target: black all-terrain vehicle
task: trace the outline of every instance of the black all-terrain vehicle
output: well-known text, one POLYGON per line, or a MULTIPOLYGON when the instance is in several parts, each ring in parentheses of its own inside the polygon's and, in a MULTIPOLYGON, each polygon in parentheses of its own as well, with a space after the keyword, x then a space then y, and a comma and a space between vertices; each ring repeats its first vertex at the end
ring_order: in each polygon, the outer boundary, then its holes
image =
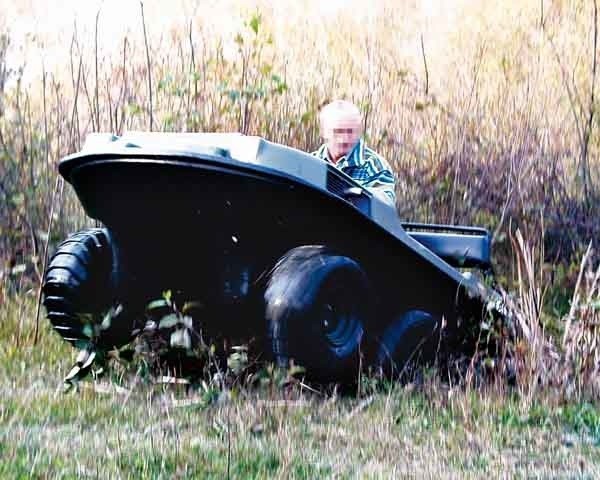
POLYGON ((112 322, 94 341, 102 348, 118 347, 130 341, 137 330, 146 305, 167 289, 202 305, 200 319, 204 333, 261 339, 266 354, 282 365, 292 360, 306 368, 308 374, 319 379, 342 380, 355 374, 360 362, 390 370, 403 365, 416 351, 438 341, 442 325, 450 335, 457 330, 462 316, 480 317, 494 293, 466 272, 470 268, 490 268, 490 237, 485 229, 477 228, 401 223, 395 210, 330 165, 306 153, 259 138, 237 134, 185 134, 133 133, 121 137, 99 134, 89 136, 83 150, 62 160, 59 173, 73 186, 88 215, 105 226, 73 234, 60 245, 48 264, 43 289, 45 306, 53 328, 66 340, 73 343, 89 338, 83 319, 98 318, 117 305, 112 322))

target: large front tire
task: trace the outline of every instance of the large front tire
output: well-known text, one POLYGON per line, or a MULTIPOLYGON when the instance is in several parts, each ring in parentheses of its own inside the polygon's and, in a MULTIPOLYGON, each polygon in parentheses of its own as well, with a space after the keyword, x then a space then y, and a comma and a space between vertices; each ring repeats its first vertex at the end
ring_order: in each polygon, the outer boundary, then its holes
POLYGON ((309 377, 325 381, 346 381, 354 379, 360 364, 360 348, 365 326, 371 313, 371 287, 366 274, 357 262, 345 256, 335 255, 322 246, 304 246, 293 249, 281 258, 272 271, 265 292, 266 315, 269 338, 273 355, 278 364, 284 366, 289 364, 290 360, 306 368, 309 377))
POLYGON ((43 285, 44 302, 47 312, 47 316, 56 331, 65 340, 75 345, 94 339, 98 346, 109 348, 122 345, 129 341, 133 327, 122 307, 112 320, 111 325, 98 336, 94 335, 94 326, 102 323, 103 317, 113 304, 114 288, 116 272, 116 261, 110 235, 106 229, 95 228, 81 231, 72 235, 60 244, 48 264, 43 285))

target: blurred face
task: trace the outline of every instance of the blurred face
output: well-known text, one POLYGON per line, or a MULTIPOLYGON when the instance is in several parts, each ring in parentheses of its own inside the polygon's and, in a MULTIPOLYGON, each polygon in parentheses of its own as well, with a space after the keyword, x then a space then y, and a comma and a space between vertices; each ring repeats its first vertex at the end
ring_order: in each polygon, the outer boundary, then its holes
POLYGON ((361 119, 351 115, 339 115, 325 120, 323 136, 327 144, 327 148, 332 161, 337 162, 343 156, 347 154, 356 144, 360 138, 362 131, 361 119))

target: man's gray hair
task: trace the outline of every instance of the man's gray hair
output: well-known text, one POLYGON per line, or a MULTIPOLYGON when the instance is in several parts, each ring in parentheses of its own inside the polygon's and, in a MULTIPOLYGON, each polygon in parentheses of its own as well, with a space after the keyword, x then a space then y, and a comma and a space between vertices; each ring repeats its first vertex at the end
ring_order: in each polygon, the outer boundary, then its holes
POLYGON ((360 122, 361 116, 361 111, 352 102, 344 100, 335 100, 324 106, 321 110, 319 116, 321 130, 325 128, 326 122, 329 118, 333 118, 341 116, 349 116, 357 118, 360 122))

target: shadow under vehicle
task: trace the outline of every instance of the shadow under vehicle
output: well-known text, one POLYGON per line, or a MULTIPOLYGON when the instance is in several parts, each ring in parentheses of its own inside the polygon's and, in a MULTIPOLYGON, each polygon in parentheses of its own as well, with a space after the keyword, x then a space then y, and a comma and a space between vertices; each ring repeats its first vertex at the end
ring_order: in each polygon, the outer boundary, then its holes
POLYGON ((109 308, 120 305, 110 325, 94 340, 103 348, 117 347, 129 342, 143 321, 144 306, 167 290, 202 304, 200 319, 205 334, 260 338, 266 354, 282 365, 292 361, 305 367, 311 377, 326 380, 352 379, 360 365, 372 365, 391 371, 402 367, 419 350, 439 342, 441 328, 450 335, 459 330, 461 317, 480 317, 496 294, 465 269, 490 269, 490 235, 482 228, 402 223, 395 210, 334 167, 306 153, 256 137, 233 134, 194 134, 130 133, 120 137, 103 134, 90 134, 81 152, 67 157, 59 165, 60 174, 72 185, 87 214, 104 226, 75 233, 58 246, 46 269, 43 290, 48 317, 57 333, 72 344, 89 339, 82 318, 101 318, 109 308))

